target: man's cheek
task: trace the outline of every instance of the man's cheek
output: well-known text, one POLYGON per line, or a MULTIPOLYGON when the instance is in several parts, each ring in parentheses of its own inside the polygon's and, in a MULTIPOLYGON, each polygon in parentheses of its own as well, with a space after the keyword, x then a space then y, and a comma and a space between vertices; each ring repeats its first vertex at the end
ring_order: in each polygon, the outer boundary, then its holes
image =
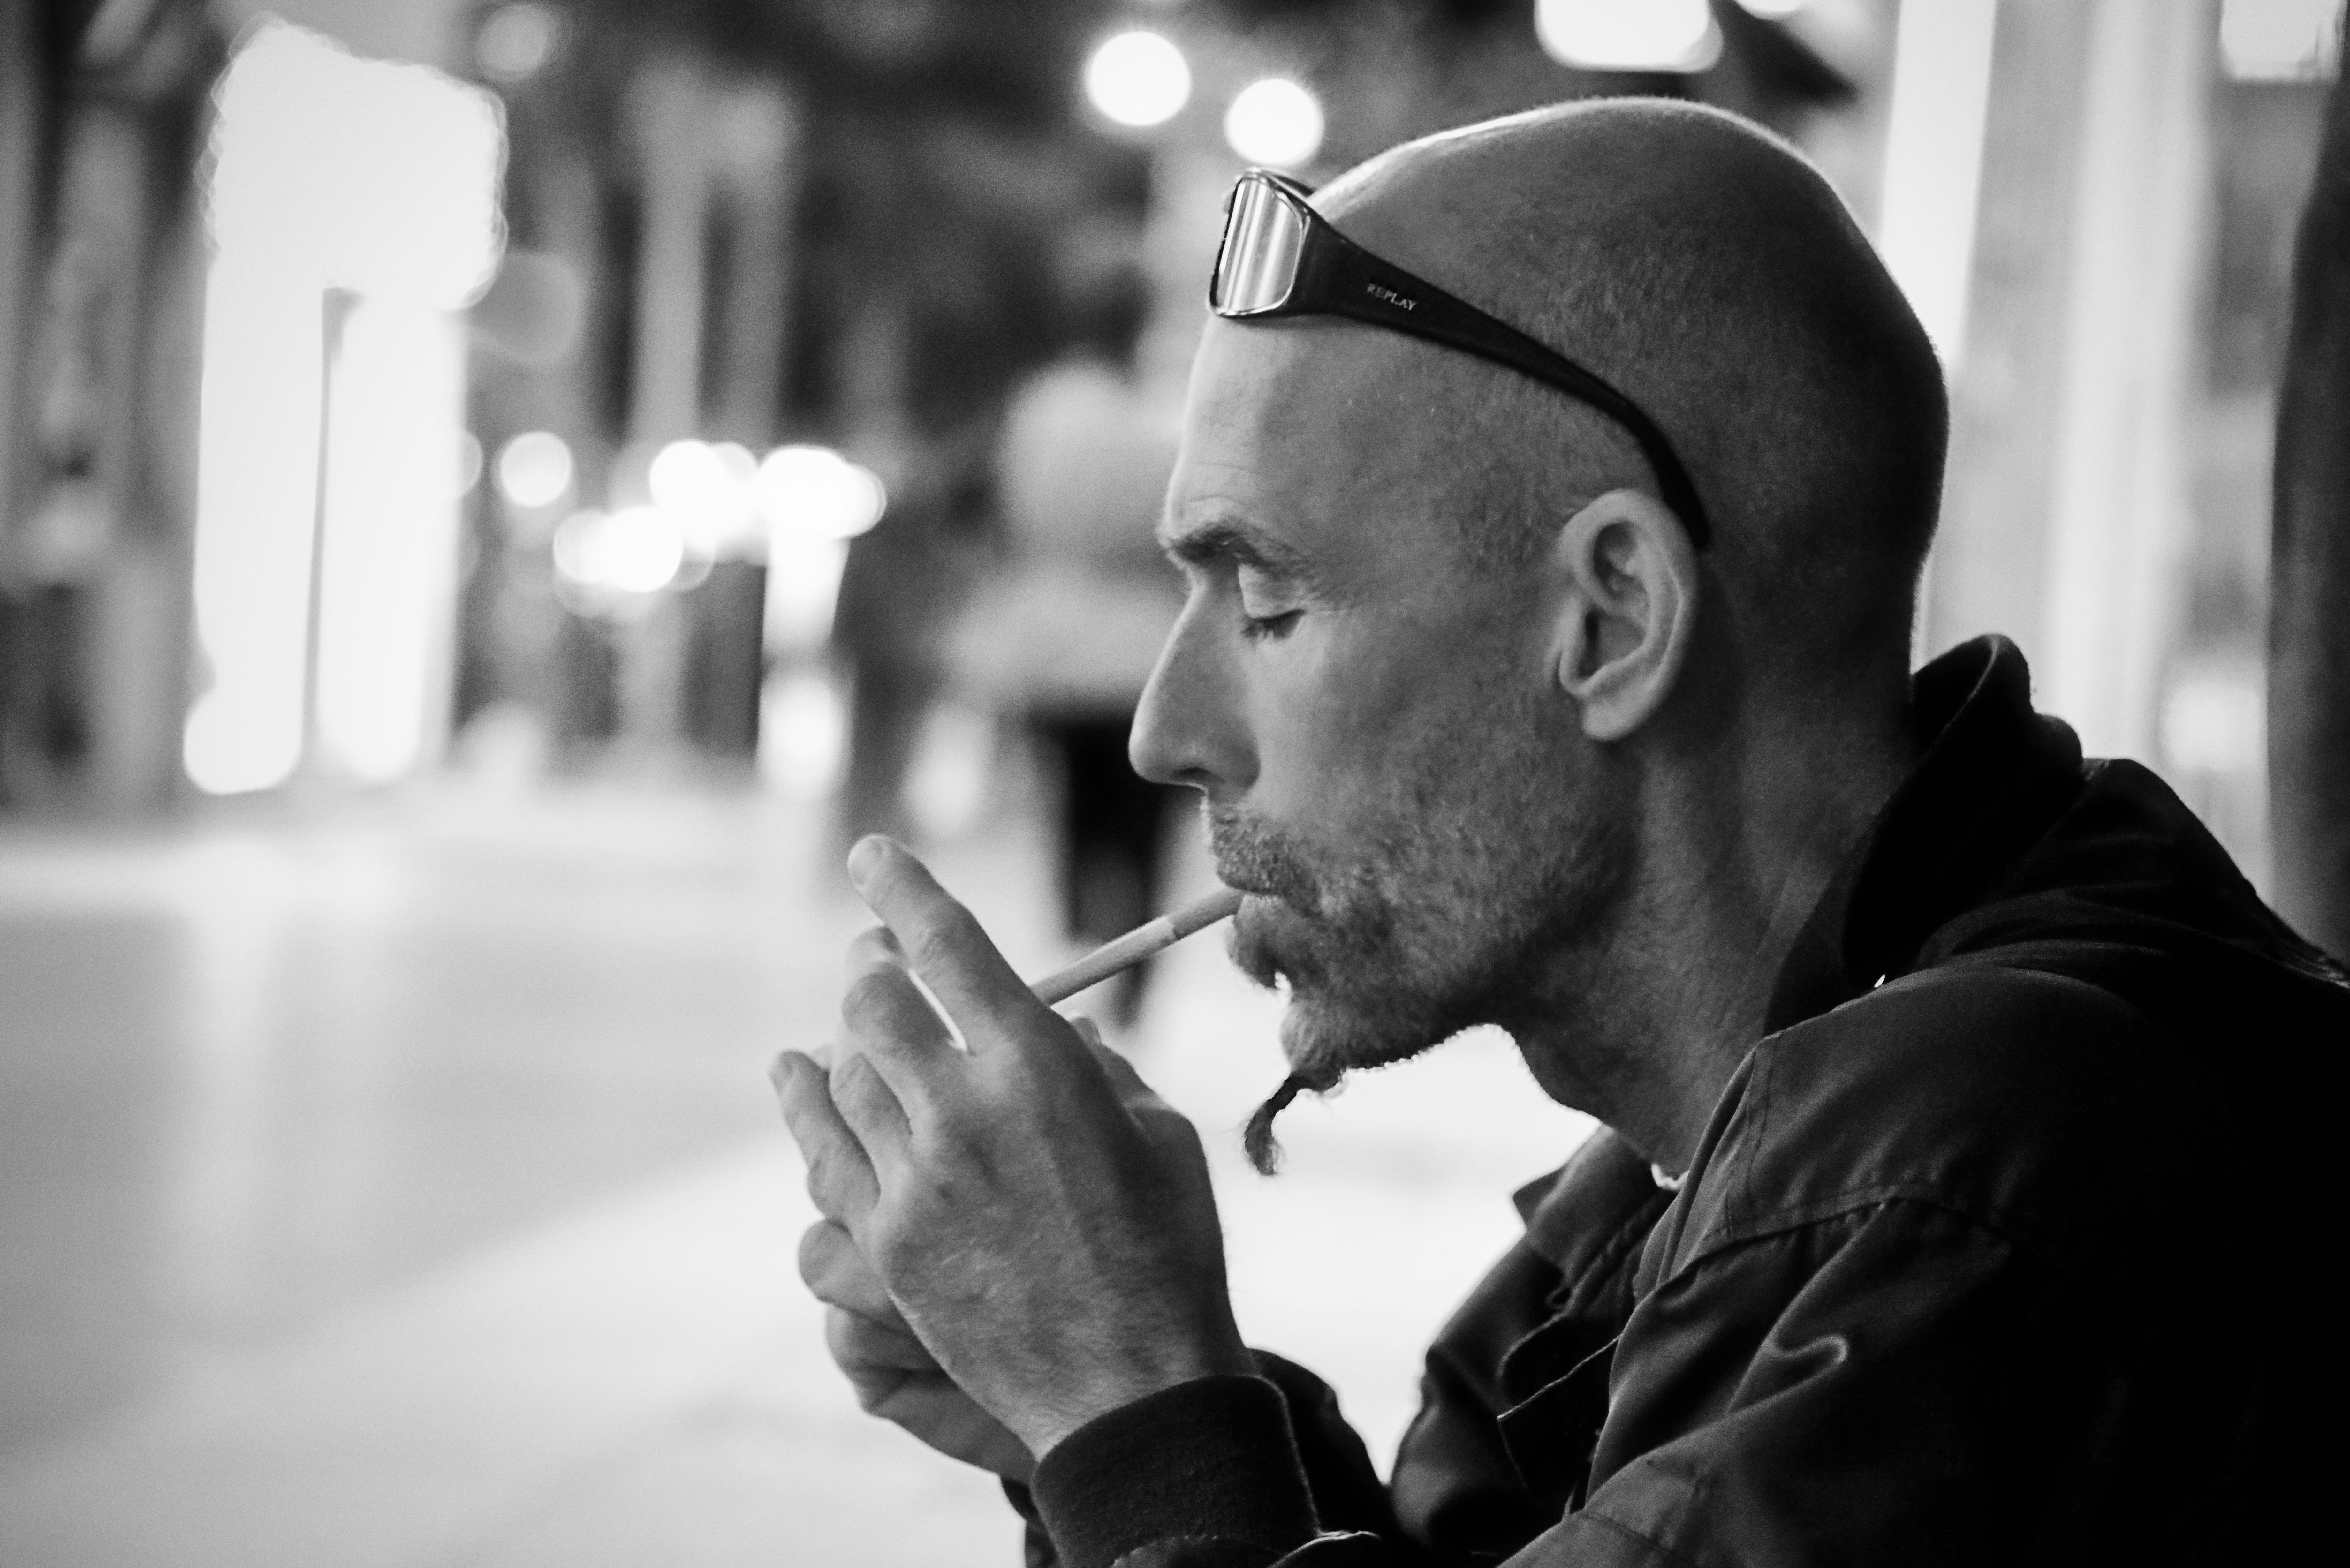
POLYGON ((1399 745, 1426 717, 1414 714, 1413 684, 1388 649, 1352 625, 1315 631, 1313 648, 1267 672, 1255 695, 1256 775, 1248 794, 1253 813, 1326 844, 1348 844, 1356 837, 1348 825, 1372 819, 1397 788, 1399 745))

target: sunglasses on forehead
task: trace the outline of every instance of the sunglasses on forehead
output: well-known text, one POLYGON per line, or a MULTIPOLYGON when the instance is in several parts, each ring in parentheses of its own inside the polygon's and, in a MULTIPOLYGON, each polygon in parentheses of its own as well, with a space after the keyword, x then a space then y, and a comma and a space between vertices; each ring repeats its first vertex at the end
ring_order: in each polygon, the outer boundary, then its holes
POLYGON ((1209 292, 1209 306, 1216 316, 1234 319, 1262 319, 1299 315, 1335 315, 1402 332, 1503 365, 1562 390, 1607 415, 1633 436, 1655 472, 1665 501, 1681 519, 1694 545, 1702 548, 1711 541, 1707 516, 1685 469, 1662 431, 1632 401, 1599 377, 1503 322, 1365 250, 1337 232, 1308 204, 1309 188, 1277 173, 1255 168, 1242 175, 1227 201, 1222 238, 1209 292))

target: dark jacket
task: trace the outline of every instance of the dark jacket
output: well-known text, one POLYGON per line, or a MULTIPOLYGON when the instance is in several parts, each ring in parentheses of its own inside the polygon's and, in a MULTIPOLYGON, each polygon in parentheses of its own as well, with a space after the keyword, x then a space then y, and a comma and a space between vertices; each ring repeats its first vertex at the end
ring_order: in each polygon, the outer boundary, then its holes
POLYGON ((1913 704, 1926 753, 1813 918, 1777 983, 1766 1029, 1718 1105, 1681 1191, 1660 1192, 1641 1158, 1604 1132, 1520 1199, 1528 1227, 1429 1352, 1423 1406, 1384 1489, 1324 1386, 1272 1356, 1260 1377, 1200 1380, 1113 1411, 1066 1439, 1039 1467, 1035 1508, 1070 1568, 1368 1568, 1384 1564, 2272 1563, 2296 1555, 2336 1490, 2314 1423, 2336 1407, 2325 1262, 2339 1235, 2320 1170, 2350 1026, 2350 983, 2269 911, 2197 820, 2153 774, 2130 762, 2084 762, 2072 732, 2030 709, 2028 670, 2013 646, 1993 639, 1959 649, 1918 673, 1913 704))

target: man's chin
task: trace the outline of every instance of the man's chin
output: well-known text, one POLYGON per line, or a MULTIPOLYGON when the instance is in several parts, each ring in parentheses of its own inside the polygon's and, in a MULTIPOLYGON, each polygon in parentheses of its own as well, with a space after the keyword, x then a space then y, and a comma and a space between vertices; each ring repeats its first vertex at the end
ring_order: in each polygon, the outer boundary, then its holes
POLYGON ((1328 1088, 1347 1072, 1385 1065, 1419 1054, 1451 1032, 1435 1027, 1423 1001, 1401 992, 1395 982, 1404 965, 1348 954, 1336 958, 1320 950, 1313 925, 1280 900, 1251 897, 1233 923, 1227 949, 1234 964, 1263 988, 1284 990, 1289 1001, 1282 1024, 1282 1045, 1294 1071, 1314 1089, 1328 1088))
POLYGON ((1286 1079, 1252 1115, 1243 1131, 1243 1147, 1252 1164, 1262 1175, 1274 1175, 1281 1158, 1273 1126, 1301 1091, 1326 1092, 1336 1087, 1347 1073, 1389 1064, 1411 1057, 1437 1044, 1441 1034, 1396 1029, 1391 1012, 1376 1023, 1368 1014, 1332 1006, 1328 999, 1293 991, 1282 1026, 1282 1045, 1292 1070, 1286 1079))
POLYGON ((1422 1016, 1420 1010, 1399 999, 1340 997, 1293 986, 1281 1027, 1282 1048, 1295 1075, 1317 1091, 1334 1086, 1346 1074, 1394 1064, 1420 1054, 1455 1032, 1422 1016))

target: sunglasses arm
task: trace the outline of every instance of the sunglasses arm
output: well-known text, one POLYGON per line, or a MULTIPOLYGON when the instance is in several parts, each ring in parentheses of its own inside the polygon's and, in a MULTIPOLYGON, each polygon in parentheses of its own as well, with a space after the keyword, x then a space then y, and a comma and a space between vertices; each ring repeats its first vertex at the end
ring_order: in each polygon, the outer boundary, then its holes
POLYGON ((1558 388, 1607 415, 1633 436, 1655 473, 1665 503, 1681 518, 1694 545, 1701 549, 1711 541, 1710 524, 1693 486, 1669 442, 1641 410, 1606 381, 1464 301, 1376 257, 1328 225, 1320 226, 1319 244, 1309 246, 1295 292, 1318 301, 1320 309, 1433 341, 1493 361, 1558 388))

